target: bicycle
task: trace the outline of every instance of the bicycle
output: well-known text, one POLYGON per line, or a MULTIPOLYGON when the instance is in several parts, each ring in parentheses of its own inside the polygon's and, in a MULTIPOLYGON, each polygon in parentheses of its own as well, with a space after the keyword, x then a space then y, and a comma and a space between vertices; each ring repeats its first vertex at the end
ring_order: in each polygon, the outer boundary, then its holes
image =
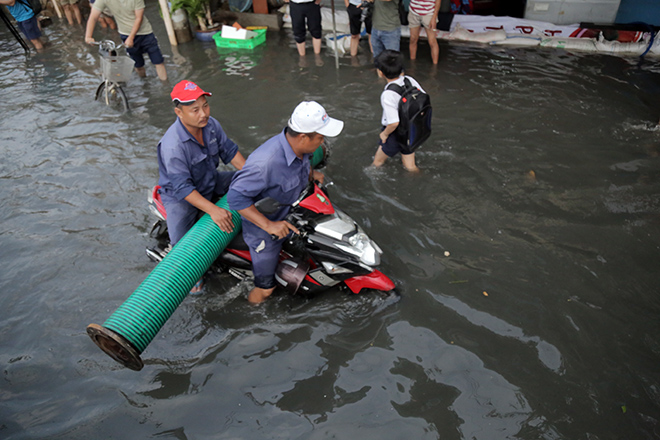
POLYGON ((103 81, 97 89, 95 96, 96 101, 102 100, 110 107, 123 113, 129 110, 127 97, 120 84, 128 81, 135 65, 131 57, 118 55, 118 49, 122 48, 123 44, 116 46, 113 40, 105 40, 98 43, 99 47, 100 61, 102 72, 103 81))

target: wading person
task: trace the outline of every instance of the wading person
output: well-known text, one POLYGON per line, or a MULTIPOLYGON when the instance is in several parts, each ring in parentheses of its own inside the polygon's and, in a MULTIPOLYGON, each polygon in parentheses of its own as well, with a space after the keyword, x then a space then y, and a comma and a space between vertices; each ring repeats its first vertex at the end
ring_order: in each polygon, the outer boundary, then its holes
POLYGON ((163 81, 167 81, 167 75, 164 63, 164 59, 149 21, 144 14, 144 0, 94 0, 86 27, 85 41, 90 44, 94 43, 93 33, 95 26, 101 15, 106 8, 110 11, 117 23, 120 36, 127 49, 127 53, 135 63, 135 68, 139 76, 146 77, 144 54, 148 55, 157 72, 158 77, 163 81))
POLYGON ((425 30, 430 48, 433 64, 437 64, 439 59, 439 46, 437 40, 436 30, 438 19, 438 13, 440 8, 441 0, 411 0, 408 16, 410 35, 409 45, 410 59, 415 61, 417 54, 417 47, 422 25, 425 30))
POLYGON ((78 25, 82 25, 82 15, 78 4, 78 0, 59 0, 59 1, 63 8, 67 21, 69 25, 74 25, 74 18, 78 25))
POLYGON ((371 44, 374 60, 383 50, 387 49, 400 51, 401 25, 398 9, 400 0, 374 0, 374 6, 372 22, 371 44))
POLYGON ((311 180, 323 181, 323 174, 310 168, 310 156, 323 142, 325 136, 332 137, 337 136, 343 128, 343 122, 329 117, 321 105, 312 101, 304 101, 296 107, 285 129, 279 134, 266 141, 249 156, 243 169, 236 173, 227 195, 227 201, 231 209, 239 212, 242 217, 243 238, 249 247, 254 275, 254 287, 247 296, 250 303, 260 303, 270 296, 276 286, 275 273, 279 260, 279 254, 284 240, 291 232, 298 233, 297 229, 285 220, 291 205, 311 180), (268 197, 274 199, 281 205, 277 211, 268 215, 261 214, 254 205, 257 201, 268 197), (274 241, 271 236, 278 237, 274 241))
MULTIPOLYGON (((344 0, 349 20, 351 38, 350 45, 350 55, 354 57, 357 55, 360 38, 363 14, 362 0, 344 0)), ((371 38, 372 18, 370 13, 365 18, 364 22, 365 26, 365 29, 369 39, 369 44, 371 47, 371 38)))
POLYGON ((393 157, 400 153, 403 165, 406 170, 413 172, 420 171, 415 163, 415 153, 407 150, 403 139, 396 132, 400 122, 399 113, 399 103, 402 95, 391 89, 392 84, 403 88, 406 79, 415 87, 424 92, 418 82, 411 77, 403 75, 403 56, 400 52, 391 50, 383 50, 375 60, 375 64, 379 78, 384 78, 387 82, 380 98, 383 111, 381 120, 382 130, 379 136, 379 145, 374 157, 372 165, 378 167, 382 166, 388 157, 393 157))
MULTIPOLYGON (((234 228, 230 212, 214 204, 213 201, 226 194, 235 171, 220 172, 216 169, 221 159, 224 164, 230 164, 240 170, 246 162, 234 141, 229 139, 216 119, 210 116, 210 108, 206 97, 211 95, 192 82, 183 80, 173 88, 171 95, 177 120, 173 123, 159 142, 157 153, 158 157, 160 194, 167 214, 167 225, 171 245, 175 245, 204 213, 209 214, 213 221, 225 232, 231 232, 234 228)), ((196 293, 203 287, 201 279, 190 293, 196 293)))
POLYGON ((0 0, 0 5, 5 5, 17 22, 19 29, 38 51, 43 50, 43 44, 40 39, 42 35, 37 18, 32 9, 27 3, 27 0, 25 3, 19 0, 0 0))
POLYGON ((305 42, 307 29, 309 29, 312 39, 313 50, 315 54, 320 54, 322 41, 322 31, 320 5, 320 0, 283 0, 289 3, 289 7, 294 37, 299 55, 304 57, 306 53, 305 42))

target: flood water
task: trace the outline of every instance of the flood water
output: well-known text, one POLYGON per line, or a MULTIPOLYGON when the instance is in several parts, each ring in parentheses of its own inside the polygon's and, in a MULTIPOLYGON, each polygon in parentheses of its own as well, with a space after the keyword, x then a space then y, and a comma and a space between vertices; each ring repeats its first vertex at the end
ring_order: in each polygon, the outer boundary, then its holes
POLYGON ((166 56, 169 84, 160 84, 150 63, 146 81, 133 77, 126 90, 133 112, 120 116, 92 99, 101 77, 96 51, 83 43, 83 28, 70 28, 57 21, 45 30, 51 48, 27 60, 7 29, 0 27, 0 87, 3 115, 0 125, 0 367, 0 439, 511 439, 660 439, 660 129, 660 61, 562 51, 441 43, 440 65, 432 67, 427 46, 420 47, 420 59, 407 69, 430 93, 434 106, 434 136, 416 154, 422 174, 407 175, 397 158, 378 171, 369 168, 379 132, 381 86, 364 53, 355 64, 347 56, 336 71, 333 57, 324 51, 321 67, 309 53, 306 66, 300 64, 289 31, 269 32, 266 44, 250 52, 219 51, 210 43, 191 42, 172 52, 154 4, 146 8, 166 56), (89 323, 103 324, 154 268, 143 252, 152 244, 146 196, 157 180, 156 143, 175 118, 168 97, 173 83, 190 78, 212 93, 212 112, 246 155, 282 128, 298 101, 318 99, 331 115, 347 121, 343 134, 330 142, 331 156, 325 173, 335 184, 329 192, 333 202, 356 219, 385 252, 380 269, 396 283, 400 301, 372 293, 354 295, 335 289, 311 300, 278 296, 255 308, 247 303, 248 282, 239 283, 224 273, 212 276, 205 294, 186 298, 142 355, 146 367, 140 372, 128 370, 100 351, 84 331, 89 323))

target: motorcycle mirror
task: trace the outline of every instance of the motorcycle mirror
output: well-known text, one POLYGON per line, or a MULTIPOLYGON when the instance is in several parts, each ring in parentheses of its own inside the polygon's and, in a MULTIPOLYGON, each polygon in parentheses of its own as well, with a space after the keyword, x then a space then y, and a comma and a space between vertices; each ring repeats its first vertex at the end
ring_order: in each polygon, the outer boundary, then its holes
POLYGON ((274 213, 282 206, 279 202, 272 198, 268 197, 255 202, 255 206, 260 213, 268 215, 274 213))

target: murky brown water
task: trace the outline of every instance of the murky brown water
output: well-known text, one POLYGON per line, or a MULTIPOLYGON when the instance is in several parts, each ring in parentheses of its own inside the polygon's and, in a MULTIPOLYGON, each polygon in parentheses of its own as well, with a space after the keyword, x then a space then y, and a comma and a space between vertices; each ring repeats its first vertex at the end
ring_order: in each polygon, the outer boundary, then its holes
POLYGON ((320 67, 309 54, 307 66, 300 66, 289 32, 269 33, 266 45, 251 52, 218 51, 212 44, 189 43, 173 55, 153 4, 147 10, 166 54, 171 84, 161 85, 150 66, 148 81, 133 79, 126 89, 133 112, 123 117, 92 101, 100 77, 96 52, 82 43, 82 31, 56 23, 46 30, 52 48, 27 60, 6 29, 0 28, 0 88, 2 95, 0 186, 0 323, 1 333, 0 438, 105 439, 115 438, 228 439, 384 439, 636 439, 660 437, 659 249, 660 241, 660 133, 654 124, 660 116, 660 62, 560 51, 442 44, 441 63, 433 69, 422 47, 420 60, 408 70, 433 97, 435 135, 417 154, 423 174, 408 176, 395 160, 379 171, 369 169, 379 129, 379 83, 365 56, 356 65, 342 57, 339 72, 327 52, 320 67), (333 291, 311 301, 279 297, 256 309, 244 300, 250 286, 223 275, 213 277, 207 294, 187 298, 142 355, 146 365, 140 373, 124 369, 99 350, 84 332, 90 322, 103 323, 154 267, 144 254, 150 220, 145 197, 157 178, 156 143, 174 119, 168 96, 172 84, 187 77, 214 93, 211 111, 246 154, 280 130, 297 102, 313 98, 347 123, 343 134, 334 141, 326 175, 335 182, 332 200, 359 221, 386 252, 381 269, 395 281, 402 296, 400 302, 333 291))

